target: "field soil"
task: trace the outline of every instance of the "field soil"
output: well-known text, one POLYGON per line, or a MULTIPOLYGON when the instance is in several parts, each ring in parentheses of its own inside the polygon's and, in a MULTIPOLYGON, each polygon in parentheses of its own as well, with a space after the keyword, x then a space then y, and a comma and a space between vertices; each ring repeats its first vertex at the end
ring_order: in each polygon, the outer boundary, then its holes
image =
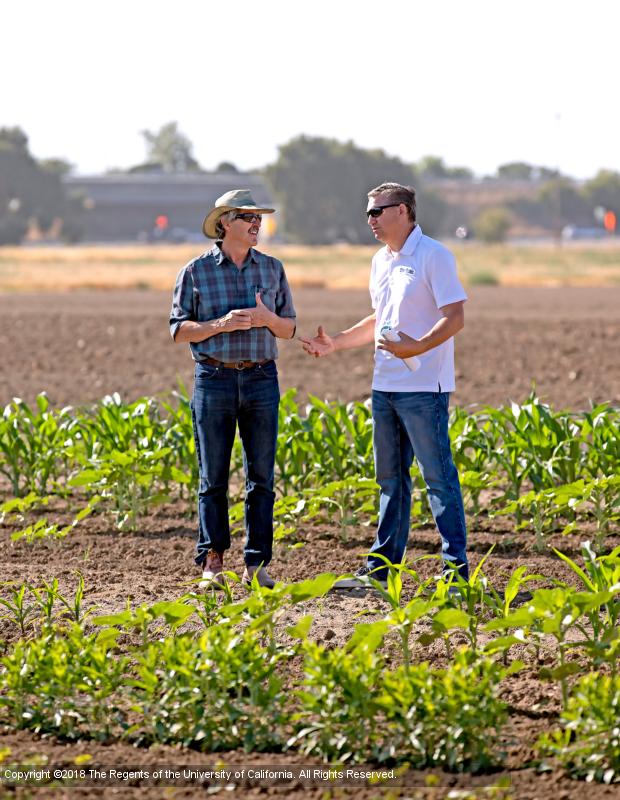
MULTIPOLYGON (((0 294, 0 401, 3 405, 15 395, 30 403, 39 391, 46 391, 53 405, 79 405, 118 391, 125 400, 171 391, 179 378, 190 388, 192 379, 192 361, 186 345, 173 345, 167 323, 170 305, 170 293, 134 290, 43 294, 0 294)), ((457 336, 457 389, 452 402, 462 405, 523 401, 534 383, 538 394, 558 408, 584 409, 592 402, 620 402, 620 374, 616 349, 620 336, 620 287, 542 288, 471 287, 466 310, 466 328, 457 336)), ((364 399, 369 395, 373 363, 372 348, 349 351, 320 361, 305 355, 297 341, 279 342, 281 388, 297 387, 300 400, 309 394, 344 401, 364 399)), ((367 291, 305 288, 294 290, 299 336, 315 335, 318 323, 333 334, 371 312, 367 291)))
MULTIPOLYGON (((140 522, 137 532, 121 534, 102 518, 90 518, 62 542, 44 541, 34 545, 9 541, 9 530, 0 528, 0 556, 5 580, 38 584, 57 576, 61 593, 70 598, 75 590, 78 571, 85 578, 85 608, 93 607, 94 614, 110 614, 125 609, 128 599, 132 606, 176 599, 196 585, 197 573, 192 563, 194 528, 181 506, 167 506, 140 522)), ((531 764, 538 735, 556 725, 560 699, 556 685, 540 683, 535 674, 539 665, 529 661, 529 668, 508 679, 502 692, 511 714, 501 743, 506 755, 504 770, 484 775, 455 775, 432 769, 408 774, 409 787, 389 789, 389 798, 497 797, 524 800, 582 800, 584 791, 591 800, 616 797, 617 788, 574 781, 558 770, 539 773, 531 764), (510 788, 487 795, 484 789, 505 780, 510 781, 510 788), (432 777, 438 782, 434 788, 424 788, 432 777)), ((90 765, 140 768, 167 765, 196 767, 219 764, 272 767, 299 765, 320 766, 319 761, 291 753, 247 755, 241 751, 205 754, 181 747, 157 746, 146 749, 120 743, 104 744, 94 741, 65 742, 53 737, 39 737, 29 731, 0 730, 0 748, 11 748, 7 763, 32 763, 33 758, 53 766, 75 767, 75 758, 91 756, 90 765)), ((293 540, 276 543, 271 572, 278 579, 296 582, 326 571, 336 573, 357 568, 370 543, 373 529, 363 527, 346 529, 321 525, 299 528, 293 540)), ((539 554, 532 551, 533 536, 526 532, 515 535, 508 520, 492 520, 482 517, 469 520, 471 564, 475 566, 494 543, 495 550, 482 567, 492 586, 501 592, 511 572, 524 563, 531 572, 550 577, 533 585, 550 587, 552 576, 576 585, 574 575, 551 551, 539 554)), ((320 601, 308 601, 286 612, 277 625, 281 633, 306 613, 315 616, 311 636, 331 647, 345 644, 356 621, 370 622, 388 612, 388 606, 375 591, 332 592, 320 601)), ((195 796, 196 788, 137 788, 128 787, 54 790, 53 797, 150 797, 183 798, 195 796)), ((412 560, 438 551, 438 534, 432 529, 416 529, 410 535, 408 555, 412 560)), ((447 664, 443 645, 437 642, 427 647, 413 645, 414 658, 443 668, 447 664)), ((385 795, 378 788, 334 789, 333 797, 377 798, 385 795)), ((236 537, 224 565, 238 574, 243 570, 241 537, 236 537)), ((556 537, 548 543, 577 559, 580 537, 556 537)), ((297 799, 326 797, 325 790, 298 787, 287 787, 286 796, 297 799)), ((238 787, 234 796, 259 797, 284 793, 284 789, 238 787)), ((415 565, 423 579, 432 575, 437 562, 426 558, 415 565)), ((18 631, 4 622, 0 628, 0 639, 16 640, 18 631)), ((44 797, 52 790, 19 790, 18 797, 44 797)), ((410 578, 405 578, 405 597, 412 597, 415 586, 410 578)), ((235 584, 234 595, 241 600, 247 590, 235 584)), ((397 642, 387 643, 388 660, 397 642)), ((413 630, 414 641, 424 628, 413 630)), ((514 603, 528 599, 521 595, 514 603)))
MULTIPOLYGON (((168 294, 147 291, 0 296, 0 395, 3 405, 16 395, 31 403, 38 391, 46 390, 54 406, 85 404, 117 390, 126 400, 173 390, 178 377, 191 387, 191 362, 186 346, 173 346, 167 330, 168 294)), ((592 402, 620 402, 620 372, 617 365, 620 289, 507 289, 491 287, 472 289, 465 330, 458 336, 456 404, 467 405, 525 400, 534 380, 538 394, 556 407, 585 408, 592 402)), ((64 541, 10 542, 9 527, 0 527, 1 580, 37 584, 57 576, 62 594, 73 595, 78 571, 85 577, 86 604, 96 606, 98 615, 120 611, 126 606, 180 597, 197 577, 193 562, 194 526, 187 507, 182 504, 161 507, 157 513, 141 520, 136 532, 120 534, 104 517, 88 518, 64 541)), ((434 769, 412 775, 411 788, 390 790, 389 797, 431 798, 488 796, 548 800, 617 798, 617 788, 576 782, 557 770, 539 773, 532 767, 533 746, 539 733, 555 724, 559 705, 556 686, 539 683, 532 668, 512 677, 503 691, 511 713, 504 740, 505 770, 488 776, 450 775, 434 769), (512 787, 489 795, 483 789, 509 777, 512 787), (440 781, 435 789, 425 785, 432 774, 440 781)), ((6 763, 27 763, 42 757, 51 765, 73 766, 77 756, 91 755, 91 765, 260 765, 280 766, 314 762, 292 754, 201 753, 174 747, 135 748, 125 744, 104 745, 93 741, 65 742, 27 732, 0 731, 0 750, 10 748, 6 763)), ((373 538, 373 528, 314 525, 296 531, 294 548, 288 540, 276 544, 272 573, 281 580, 298 581, 328 571, 355 570, 373 538)), ((493 544, 497 547, 483 567, 491 585, 500 591, 515 568, 522 564, 547 578, 538 585, 550 585, 553 577, 573 582, 572 574, 551 550, 535 553, 532 533, 515 533, 512 521, 483 516, 469 519, 471 561, 474 567, 493 544)), ((348 352, 323 361, 306 357, 295 342, 281 344, 280 372, 282 389, 297 387, 300 399, 310 394, 345 401, 368 397, 372 367, 371 350, 348 352)), ((361 613, 367 622, 388 611, 378 594, 333 592, 320 602, 308 602, 282 619, 282 629, 303 614, 314 614, 313 637, 337 645, 344 643, 361 613)), ((313 334, 319 322, 334 333, 370 311, 365 291, 296 290, 299 335, 313 334)), ((76 790, 16 789, 6 797, 194 797, 196 788, 141 788, 128 786, 76 790)), ((262 789, 237 787, 232 796, 326 797, 326 790, 298 787, 262 789)), ((438 552, 438 534, 429 528, 411 532, 408 555, 412 558, 438 552)), ((371 798, 385 795, 379 788, 336 790, 329 796, 371 798)), ((444 666, 444 650, 437 644, 419 651, 416 658, 444 666)), ((552 539, 551 544, 577 558, 580 536, 552 539)), ((240 574, 242 541, 237 537, 225 565, 240 574)), ((8 622, 0 622, 0 640, 11 642, 18 635, 8 622)), ((422 576, 431 575, 436 561, 420 561, 422 576)))

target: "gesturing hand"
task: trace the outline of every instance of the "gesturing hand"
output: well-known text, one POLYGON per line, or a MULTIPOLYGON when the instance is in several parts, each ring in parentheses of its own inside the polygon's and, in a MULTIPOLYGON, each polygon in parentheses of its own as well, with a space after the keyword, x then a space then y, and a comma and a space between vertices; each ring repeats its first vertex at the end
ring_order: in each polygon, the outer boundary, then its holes
POLYGON ((274 315, 263 303, 261 297, 260 292, 256 292, 256 307, 248 310, 251 312, 252 327, 267 327, 272 320, 274 315))
POLYGON ((335 351, 335 347, 333 339, 324 331, 323 326, 319 326, 317 334, 314 338, 310 339, 299 337, 305 352, 316 357, 320 357, 325 356, 335 351))

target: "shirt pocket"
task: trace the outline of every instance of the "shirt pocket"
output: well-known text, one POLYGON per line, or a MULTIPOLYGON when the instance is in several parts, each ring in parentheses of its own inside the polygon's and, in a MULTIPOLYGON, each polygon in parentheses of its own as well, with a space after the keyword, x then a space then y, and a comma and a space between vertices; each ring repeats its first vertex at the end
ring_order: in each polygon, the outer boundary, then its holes
POLYGON ((276 290, 270 288, 256 287, 255 291, 260 293, 261 298, 262 302, 270 311, 275 312, 276 308, 276 290))

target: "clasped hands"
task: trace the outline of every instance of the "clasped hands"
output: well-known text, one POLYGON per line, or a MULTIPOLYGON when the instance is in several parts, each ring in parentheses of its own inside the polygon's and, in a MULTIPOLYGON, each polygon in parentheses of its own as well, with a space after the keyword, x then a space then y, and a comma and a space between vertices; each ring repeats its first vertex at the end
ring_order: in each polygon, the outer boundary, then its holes
POLYGON ((237 330, 247 330, 256 327, 267 327, 272 320, 274 315, 263 303, 259 292, 256 292, 256 304, 255 308, 234 309, 230 311, 220 319, 220 325, 225 331, 230 332, 237 330))

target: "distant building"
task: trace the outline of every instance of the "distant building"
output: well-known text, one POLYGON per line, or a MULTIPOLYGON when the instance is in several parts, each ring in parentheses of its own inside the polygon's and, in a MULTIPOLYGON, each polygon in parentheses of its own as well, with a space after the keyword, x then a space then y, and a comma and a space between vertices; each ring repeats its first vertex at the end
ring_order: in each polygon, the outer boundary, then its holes
POLYGON ((68 176, 63 180, 69 192, 80 199, 82 210, 79 223, 81 241, 182 241, 195 238, 204 238, 201 231, 203 218, 218 197, 228 190, 236 188, 249 188, 257 204, 273 205, 273 199, 263 180, 258 175, 236 172, 194 173, 162 173, 123 173, 80 177, 68 176))

